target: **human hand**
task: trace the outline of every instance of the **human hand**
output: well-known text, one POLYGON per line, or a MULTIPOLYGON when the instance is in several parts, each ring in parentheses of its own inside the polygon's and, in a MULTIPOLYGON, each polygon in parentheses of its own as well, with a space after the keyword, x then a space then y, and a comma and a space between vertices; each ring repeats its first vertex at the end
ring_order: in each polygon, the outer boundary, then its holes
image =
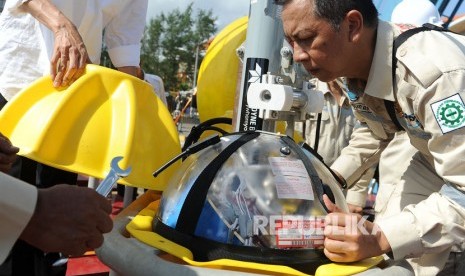
POLYGON ((58 185, 45 189, 39 189, 38 199, 35 211, 31 219, 19 238, 46 252, 60 252, 67 255, 81 255, 90 249, 98 248, 103 242, 103 234, 108 232, 113 228, 113 223, 109 215, 112 209, 110 202, 92 189, 68 185, 58 185))
POLYGON ((324 254, 331 260, 337 262, 349 262, 358 261, 370 257, 378 256, 391 250, 390 246, 384 234, 378 226, 365 218, 358 214, 345 214, 340 212, 336 205, 331 202, 328 197, 323 197, 326 206, 332 213, 328 214, 325 219, 325 226, 324 233, 325 237, 324 246, 324 254))
POLYGON ((70 23, 65 24, 55 32, 55 36, 54 49, 50 65, 50 72, 54 87, 66 86, 72 83, 84 73, 86 63, 90 63, 90 60, 82 38, 75 26, 70 23))
POLYGON ((362 215, 363 211, 363 208, 361 206, 355 205, 348 203, 347 203, 350 213, 353 213, 362 215))
POLYGON ((10 170, 13 163, 16 159, 16 155, 19 151, 19 148, 13 146, 9 139, 2 134, 0 132, 0 171, 7 173, 10 170))
POLYGON ((86 63, 90 63, 87 51, 82 38, 74 24, 49 0, 36 0, 34 1, 23 1, 19 9, 24 12, 28 13, 53 32, 55 37, 53 53, 51 58, 50 69, 51 78, 55 87, 66 86, 72 83, 84 73, 86 63))

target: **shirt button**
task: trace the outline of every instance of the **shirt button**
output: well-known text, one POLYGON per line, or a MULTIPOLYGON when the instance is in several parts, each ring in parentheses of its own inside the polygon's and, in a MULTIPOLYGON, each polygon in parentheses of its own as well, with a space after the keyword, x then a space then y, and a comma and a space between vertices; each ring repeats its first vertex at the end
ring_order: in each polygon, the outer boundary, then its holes
POLYGON ((407 53, 407 49, 403 48, 405 49, 401 49, 399 53, 400 56, 402 57, 406 55, 407 53))

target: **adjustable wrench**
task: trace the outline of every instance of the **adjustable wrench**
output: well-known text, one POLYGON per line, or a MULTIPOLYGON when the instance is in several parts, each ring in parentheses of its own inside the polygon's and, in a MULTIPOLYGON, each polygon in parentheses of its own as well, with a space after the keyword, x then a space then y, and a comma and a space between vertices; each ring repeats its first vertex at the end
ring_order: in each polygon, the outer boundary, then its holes
POLYGON ((119 179, 125 177, 129 175, 132 169, 130 167, 125 170, 121 169, 118 165, 118 163, 123 157, 121 156, 117 156, 112 159, 111 164, 111 168, 109 173, 96 189, 97 192, 105 197, 110 193, 112 189, 119 179))

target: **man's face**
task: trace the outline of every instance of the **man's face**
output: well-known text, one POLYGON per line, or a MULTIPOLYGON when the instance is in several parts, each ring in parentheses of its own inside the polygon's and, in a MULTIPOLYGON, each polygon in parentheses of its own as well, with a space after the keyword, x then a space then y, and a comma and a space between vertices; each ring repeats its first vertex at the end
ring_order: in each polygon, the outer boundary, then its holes
POLYGON ((283 24, 286 37, 294 49, 294 60, 303 64, 307 71, 322 81, 329 81, 345 75, 344 57, 347 52, 345 48, 346 42, 344 39, 344 21, 341 25, 341 30, 336 30, 326 21, 318 18, 314 16, 312 2, 307 0, 293 0, 292 2, 285 5, 283 10, 282 17, 283 24))

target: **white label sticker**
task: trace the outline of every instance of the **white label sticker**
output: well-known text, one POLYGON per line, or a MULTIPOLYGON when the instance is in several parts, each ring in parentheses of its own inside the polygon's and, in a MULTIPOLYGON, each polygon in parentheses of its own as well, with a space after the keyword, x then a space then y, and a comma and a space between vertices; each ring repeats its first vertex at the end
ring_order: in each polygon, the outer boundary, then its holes
POLYGON ((300 160, 292 160, 282 157, 270 157, 269 160, 274 176, 275 174, 274 180, 277 190, 278 198, 314 200, 314 196, 312 188, 312 182, 302 161, 300 160))
POLYGON ((289 176, 275 176, 274 180, 277 190, 278 198, 285 199, 283 198, 291 199, 295 199, 314 200, 314 195, 313 193, 311 181, 309 177, 289 176))
POLYGON ((269 157, 269 161, 274 175, 284 175, 297 176, 308 177, 308 174, 306 169, 302 161, 300 160, 290 160, 286 158, 282 157, 269 157))

